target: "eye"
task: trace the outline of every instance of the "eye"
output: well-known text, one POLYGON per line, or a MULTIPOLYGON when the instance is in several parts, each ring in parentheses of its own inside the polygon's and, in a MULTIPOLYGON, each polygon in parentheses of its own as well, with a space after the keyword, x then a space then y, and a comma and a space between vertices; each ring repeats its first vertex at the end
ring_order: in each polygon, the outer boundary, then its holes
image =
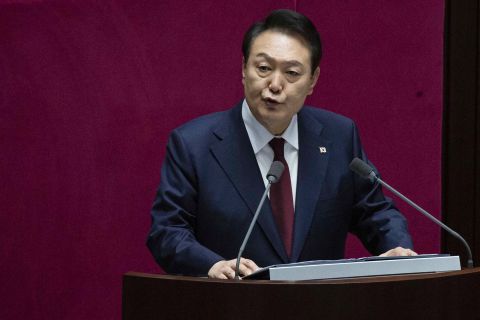
POLYGON ((289 70, 285 73, 291 77, 297 77, 301 75, 299 72, 293 70, 289 70))
POLYGON ((271 70, 272 69, 268 66, 264 65, 261 65, 257 67, 257 70, 262 73, 265 73, 271 70))

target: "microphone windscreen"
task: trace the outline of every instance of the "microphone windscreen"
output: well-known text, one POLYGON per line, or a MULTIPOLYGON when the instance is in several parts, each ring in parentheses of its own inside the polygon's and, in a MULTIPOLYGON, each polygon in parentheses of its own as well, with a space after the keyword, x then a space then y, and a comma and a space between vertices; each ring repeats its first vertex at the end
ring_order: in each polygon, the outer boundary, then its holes
POLYGON ((373 168, 367 164, 367 163, 362 160, 358 158, 354 158, 351 162, 349 166, 350 169, 359 175, 363 177, 368 178, 370 174, 373 170, 373 168))
POLYGON ((267 174, 267 180, 268 180, 272 183, 274 183, 278 181, 283 173, 285 167, 282 162, 278 161, 274 161, 271 166, 270 169, 267 174))

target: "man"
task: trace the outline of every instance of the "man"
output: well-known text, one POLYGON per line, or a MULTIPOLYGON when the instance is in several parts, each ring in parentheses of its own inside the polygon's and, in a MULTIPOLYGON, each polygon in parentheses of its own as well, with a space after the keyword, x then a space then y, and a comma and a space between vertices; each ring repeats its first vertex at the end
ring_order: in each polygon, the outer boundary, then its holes
POLYGON ((405 220, 390 201, 384 197, 380 188, 357 176, 349 170, 348 165, 355 156, 367 161, 354 123, 345 117, 323 110, 304 106, 305 98, 312 93, 320 73, 321 45, 319 35, 310 20, 301 14, 287 10, 279 10, 271 13, 264 21, 254 24, 245 35, 243 45, 243 66, 242 70, 245 100, 230 110, 205 116, 192 121, 173 131, 168 142, 166 158, 163 165, 161 182, 152 211, 152 226, 147 243, 158 263, 169 273, 191 275, 207 275, 213 278, 233 278, 235 273, 235 257, 266 184, 266 175, 273 160, 281 161, 287 166, 279 182, 273 185, 241 260, 240 273, 247 276, 261 266, 307 260, 343 258, 347 232, 355 233, 372 254, 395 255, 414 255, 405 220))

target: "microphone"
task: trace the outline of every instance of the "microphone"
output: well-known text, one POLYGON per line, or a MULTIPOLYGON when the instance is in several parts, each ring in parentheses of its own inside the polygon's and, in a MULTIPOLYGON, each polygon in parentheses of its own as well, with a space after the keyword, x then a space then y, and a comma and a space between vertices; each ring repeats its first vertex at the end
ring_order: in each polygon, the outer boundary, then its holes
POLYGON ((278 182, 285 168, 282 162, 278 161, 274 161, 271 166, 266 176, 268 183, 264 193, 257 208, 244 239, 240 248, 239 251, 236 262, 235 275, 235 279, 239 280, 239 268, 240 260, 251 233, 258 217, 261 209, 264 203, 269 191, 272 184, 278 182))
POLYGON ((473 260, 471 250, 468 244, 465 239, 452 229, 433 216, 395 189, 379 178, 375 173, 372 167, 359 158, 355 158, 350 162, 349 168, 360 176, 368 179, 373 183, 377 182, 388 189, 421 213, 448 232, 450 234, 462 242, 466 248, 468 253, 467 268, 473 268, 473 260))

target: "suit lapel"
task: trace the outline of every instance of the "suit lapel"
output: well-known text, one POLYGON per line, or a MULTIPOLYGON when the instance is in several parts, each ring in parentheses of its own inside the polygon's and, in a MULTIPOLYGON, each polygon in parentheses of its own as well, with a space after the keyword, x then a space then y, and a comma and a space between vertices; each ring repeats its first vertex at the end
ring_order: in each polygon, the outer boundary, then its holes
POLYGON ((298 114, 299 136, 299 147, 298 170, 295 213, 294 234, 293 247, 291 261, 293 262, 297 261, 300 255, 310 228, 318 199, 322 183, 323 183, 328 164, 329 156, 328 150, 331 150, 331 143, 320 136, 323 129, 323 125, 307 114, 307 110, 303 110, 298 114))
MULTIPOLYGON (((241 104, 228 112, 228 119, 213 131, 219 140, 211 146, 211 151, 241 197, 245 202, 251 211, 252 217, 265 190, 265 188, 257 162, 241 115, 241 104)), ((274 221, 268 198, 261 211, 257 221, 279 256, 286 263, 288 261, 284 247, 274 221)))

